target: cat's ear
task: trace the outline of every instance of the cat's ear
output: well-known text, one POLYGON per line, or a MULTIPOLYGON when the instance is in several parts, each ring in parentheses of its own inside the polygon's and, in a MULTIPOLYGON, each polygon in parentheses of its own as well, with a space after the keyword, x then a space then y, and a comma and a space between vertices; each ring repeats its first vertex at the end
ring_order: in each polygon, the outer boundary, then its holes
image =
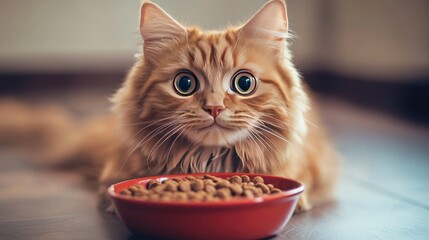
POLYGON ((243 27, 239 29, 239 35, 246 38, 262 40, 262 42, 268 43, 276 47, 283 48, 287 37, 288 27, 288 21, 287 17, 286 6, 284 0, 271 0, 262 7, 243 27))
POLYGON ((153 3, 149 2, 144 2, 141 8, 140 28, 140 32, 142 37, 144 41, 144 45, 145 53, 147 49, 153 49, 156 45, 164 40, 170 39, 182 36, 186 36, 187 33, 184 27, 175 20, 164 11, 160 7, 153 3))

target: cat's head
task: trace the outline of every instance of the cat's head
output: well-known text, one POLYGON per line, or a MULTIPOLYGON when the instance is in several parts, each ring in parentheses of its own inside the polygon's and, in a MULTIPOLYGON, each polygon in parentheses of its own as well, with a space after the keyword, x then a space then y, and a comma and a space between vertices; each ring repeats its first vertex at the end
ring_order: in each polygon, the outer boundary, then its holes
POLYGON ((306 126, 302 115, 307 107, 307 101, 297 72, 290 61, 290 54, 287 48, 288 27, 286 10, 284 2, 280 0, 272 0, 266 4, 243 26, 216 32, 205 32, 195 28, 185 28, 177 22, 155 4, 147 2, 142 5, 140 30, 144 43, 142 54, 130 73, 124 85, 115 96, 115 110, 119 116, 123 127, 131 138, 135 140, 134 144, 175 144, 179 141, 187 141, 192 145, 219 147, 231 147, 243 142, 272 145, 297 141, 305 132, 306 126))

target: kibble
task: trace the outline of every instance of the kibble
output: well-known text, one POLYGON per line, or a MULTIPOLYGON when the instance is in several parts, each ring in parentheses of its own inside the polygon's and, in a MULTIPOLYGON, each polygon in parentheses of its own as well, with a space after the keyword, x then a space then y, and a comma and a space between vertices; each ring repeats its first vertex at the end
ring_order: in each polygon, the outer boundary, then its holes
POLYGON ((179 183, 179 189, 183 192, 187 192, 191 190, 191 186, 190 182, 185 181, 181 181, 183 182, 179 183))
POLYGON ((253 188, 254 195, 257 197, 259 197, 263 195, 263 192, 261 188, 254 187, 256 188, 253 188))
POLYGON ((222 180, 215 184, 216 189, 224 188, 228 188, 230 186, 230 182, 226 180, 222 180))
POLYGON ((214 185, 212 185, 206 184, 204 190, 209 194, 214 195, 216 192, 216 187, 215 189, 214 185))
POLYGON ((274 194, 282 192, 281 191, 281 190, 277 188, 273 188, 275 189, 271 190, 270 194, 274 194))
POLYGON ((142 184, 135 184, 127 188, 120 191, 121 196, 122 195, 153 201, 193 201, 197 202, 208 201, 221 201, 236 198, 251 198, 260 197, 266 195, 280 193, 280 189, 271 184, 265 184, 263 177, 257 176, 252 179, 246 175, 239 176, 235 175, 224 179, 206 174, 206 175, 197 177, 193 176, 188 176, 181 178, 166 179, 162 181, 154 179, 149 181, 145 186, 142 184))
POLYGON ((231 191, 227 188, 224 188, 220 189, 216 192, 214 196, 225 200, 231 198, 231 191))
POLYGON ((256 186, 254 187, 256 187, 262 190, 263 193, 266 194, 270 193, 270 191, 269 187, 262 183, 258 183, 254 185, 256 186))
POLYGON ((237 183, 233 183, 229 186, 231 187, 229 188, 234 196, 238 196, 242 194, 243 190, 243 188, 237 183))
POLYGON ((148 189, 151 189, 161 184, 158 180, 150 180, 147 186, 148 189))
POLYGON ((153 189, 153 192, 160 194, 163 193, 166 187, 166 185, 159 185, 157 186, 151 189, 153 189))
POLYGON ((262 177, 258 176, 254 177, 252 181, 253 181, 254 184, 260 183, 264 183, 264 181, 262 177))
POLYGON ((186 176, 185 179, 193 181, 194 180, 196 180, 196 177, 192 176, 186 176))
POLYGON ((164 189, 165 191, 176 192, 178 187, 178 186, 177 182, 176 184, 171 183, 173 182, 169 182, 165 184, 165 189, 164 189))
POLYGON ((203 182, 205 186, 208 185, 210 185, 215 186, 216 184, 217 183, 213 182, 213 180, 208 179, 204 179, 203 182))
POLYGON ((127 189, 124 189, 120 191, 120 194, 125 195, 132 195, 132 192, 131 191, 127 189))
POLYGON ((207 174, 203 176, 203 179, 214 180, 218 179, 217 178, 213 176, 207 174))
POLYGON ((172 180, 178 183, 179 183, 183 180, 181 179, 177 178, 173 178, 172 180))
POLYGON ((254 198, 255 197, 252 190, 248 189, 247 189, 243 191, 245 197, 250 198, 254 198))
POLYGON ((175 194, 174 192, 173 199, 174 200, 181 201, 185 201, 187 200, 187 196, 186 193, 180 192, 176 192, 175 194))
POLYGON ((236 175, 233 176, 229 179, 230 183, 234 183, 241 184, 242 182, 242 178, 240 176, 236 175))
POLYGON ((194 180, 191 184, 191 189, 196 192, 200 191, 200 190, 204 189, 204 182, 202 180, 198 179, 194 180))
POLYGON ((250 177, 246 175, 243 175, 241 176, 242 182, 250 182, 250 177))
POLYGON ((134 185, 127 189, 134 194, 134 193, 139 192, 141 191, 139 190, 143 187, 140 185, 136 185, 138 184, 134 185))
POLYGON ((142 191, 138 191, 140 192, 135 192, 134 191, 133 196, 142 197, 147 195, 148 194, 142 191))

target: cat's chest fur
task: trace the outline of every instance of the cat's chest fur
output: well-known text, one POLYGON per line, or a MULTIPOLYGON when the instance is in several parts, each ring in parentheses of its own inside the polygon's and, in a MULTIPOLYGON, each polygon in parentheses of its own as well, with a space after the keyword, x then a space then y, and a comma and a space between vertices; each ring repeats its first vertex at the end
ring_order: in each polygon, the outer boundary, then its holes
POLYGON ((240 158, 237 154, 234 147, 219 147, 197 146, 182 146, 171 151, 162 150, 158 152, 156 159, 148 158, 148 156, 144 156, 144 158, 147 162, 143 168, 144 175, 162 174, 185 173, 212 172, 240 172, 244 171, 242 162, 240 158))

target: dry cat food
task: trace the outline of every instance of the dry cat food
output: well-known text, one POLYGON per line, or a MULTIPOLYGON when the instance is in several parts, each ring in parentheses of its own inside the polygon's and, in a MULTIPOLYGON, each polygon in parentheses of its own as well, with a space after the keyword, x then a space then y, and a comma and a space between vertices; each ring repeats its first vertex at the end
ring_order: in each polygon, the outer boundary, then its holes
POLYGON ((136 184, 128 188, 121 190, 119 194, 136 197, 149 200, 176 201, 214 201, 227 200, 240 197, 250 198, 259 197, 264 195, 280 193, 280 189, 276 188, 271 184, 265 184, 263 177, 257 176, 252 179, 246 175, 239 176, 237 175, 232 176, 225 179, 216 177, 209 175, 199 176, 201 177, 188 176, 181 178, 168 179, 161 182, 157 180, 152 180, 147 183, 147 187, 141 184, 136 184))

